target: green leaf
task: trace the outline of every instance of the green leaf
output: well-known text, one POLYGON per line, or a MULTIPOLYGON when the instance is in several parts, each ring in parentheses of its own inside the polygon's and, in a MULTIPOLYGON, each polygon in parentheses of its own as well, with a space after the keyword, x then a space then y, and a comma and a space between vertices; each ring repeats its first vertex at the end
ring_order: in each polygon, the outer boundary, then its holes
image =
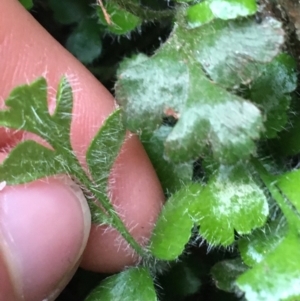
POLYGON ((299 185, 300 179, 300 170, 295 170, 277 177, 277 185, 286 203, 284 208, 282 208, 283 211, 289 225, 289 231, 293 230, 296 232, 300 231, 300 189, 299 185))
POLYGON ((167 260, 174 260, 183 252, 184 248, 190 237, 192 227, 195 223, 200 225, 200 235, 212 245, 219 245, 228 246, 234 242, 234 229, 240 234, 250 233, 254 229, 263 226, 269 213, 267 200, 262 189, 255 183, 246 166, 240 164, 233 167, 221 166, 218 172, 213 176, 205 187, 198 184, 192 184, 182 189, 173 195, 168 201, 164 207, 154 229, 150 242, 150 250, 154 256, 160 259, 167 260))
POLYGON ((0 167, 4 176, 11 180, 5 180, 11 184, 24 183, 39 178, 61 173, 70 174, 76 177, 82 177, 83 171, 72 149, 70 141, 70 129, 72 117, 73 99, 71 86, 65 76, 60 81, 57 91, 56 100, 56 108, 51 116, 48 110, 47 97, 47 84, 45 78, 40 78, 31 84, 17 87, 11 92, 5 103, 7 109, 0 111, 0 125, 6 127, 33 133, 42 138, 44 143, 48 143, 47 148, 33 141, 26 141, 17 145, 10 153, 8 157, 0 167), (9 171, 10 167, 14 172, 9 171))
POLYGON ((181 188, 191 182, 193 173, 193 167, 192 163, 188 163, 176 164, 165 159, 164 156, 164 142, 166 138, 169 134, 173 128, 166 126, 161 126, 160 128, 149 134, 143 132, 141 138, 144 147, 154 167, 164 190, 168 194, 173 193, 181 188))
POLYGON ((19 86, 12 91, 5 103, 8 109, 0 112, 0 125, 6 127, 27 131, 36 134, 48 142, 54 147, 60 147, 61 149, 64 147, 70 148, 70 138, 69 133, 72 115, 72 107, 73 103, 72 90, 67 80, 64 76, 60 82, 57 94, 57 107, 53 116, 49 114, 47 102, 47 84, 45 78, 40 78, 31 84, 19 86))
POLYGON ((11 151, 2 164, 0 164, 0 182, 5 181, 9 185, 19 184, 24 183, 30 182, 36 180, 45 176, 49 176, 61 173, 65 173, 65 171, 60 164, 59 160, 59 156, 56 152, 45 147, 33 141, 29 140, 21 143, 11 151))
POLYGON ((212 245, 219 245, 228 246, 234 242, 234 229, 240 234, 248 234, 254 229, 264 225, 268 216, 269 211, 266 197, 262 189, 256 183, 250 174, 249 167, 243 164, 238 164, 235 166, 221 166, 202 191, 197 200, 193 201, 193 215, 200 225, 199 234, 212 245))
POLYGON ((257 5, 255 0, 209 0, 211 9, 216 18, 224 19, 225 20, 230 19, 234 19, 238 17, 244 17, 249 16, 255 14, 255 13, 257 9, 257 5))
POLYGON ((54 18, 60 23, 65 25, 69 25, 80 21, 86 17, 91 11, 91 8, 89 2, 85 0, 66 0, 62 1, 58 0, 48 0, 48 3, 50 7, 54 13, 54 18))
POLYGON ((116 84, 116 95, 119 102, 124 106, 127 124, 130 129, 137 132, 141 130, 152 131, 160 125, 164 116, 171 116, 178 121, 173 130, 168 136, 165 143, 165 152, 168 158, 175 162, 184 162, 195 159, 207 151, 207 145, 211 147, 214 158, 222 163, 232 163, 242 158, 246 158, 256 150, 253 140, 259 138, 262 127, 262 119, 260 111, 251 103, 223 89, 208 79, 202 68, 216 81, 226 87, 232 87, 252 80, 257 74, 256 62, 268 62, 279 52, 279 48, 283 42, 283 32, 278 22, 271 18, 258 25, 253 20, 246 20, 230 22, 216 20, 209 24, 195 29, 188 29, 177 26, 169 39, 153 57, 149 58, 144 55, 139 55, 122 63, 118 72, 118 80, 116 84))
POLYGON ((282 241, 286 235, 287 229, 286 224, 283 225, 279 219, 267 224, 265 228, 256 230, 250 235, 240 239, 238 242, 238 247, 242 258, 244 262, 249 266, 253 266, 258 263, 262 261, 267 255, 277 248, 277 247, 282 241))
POLYGON ((299 212, 300 206, 300 202, 299 171, 292 172, 278 177, 269 175, 257 161, 254 161, 256 168, 265 184, 280 207, 288 223, 288 231, 287 235, 279 245, 269 253, 257 264, 250 270, 238 278, 237 283, 238 287, 245 292, 246 300, 253 301, 265 301, 298 300, 300 297, 300 264, 299 260, 300 256, 299 240, 300 222, 299 212))
MULTIPOLYGON (((88 196, 87 200, 90 206, 93 220, 102 223, 108 223, 118 231, 135 251, 140 255, 144 255, 144 250, 133 238, 116 212, 107 194, 105 189, 97 187, 97 183, 93 182, 81 165, 70 143, 70 129, 73 103, 72 90, 66 78, 62 77, 58 88, 56 108, 53 115, 49 115, 47 101, 47 84, 45 79, 41 78, 29 85, 19 86, 12 91, 5 103, 7 109, 0 111, 0 126, 31 132, 44 139, 52 150, 41 146, 34 142, 25 142, 16 146, 9 156, 0 166, 3 172, 2 177, 8 177, 2 181, 9 183, 17 184, 52 175, 56 173, 63 173, 67 174, 79 182, 88 196), (9 168, 17 173, 14 180, 14 175, 9 168), (20 154, 24 151, 24 156, 20 154)), ((93 142, 88 154, 89 158, 95 158, 97 154, 101 154, 102 158, 110 158, 105 162, 109 165, 101 164, 105 175, 101 177, 100 170, 94 170, 95 166, 94 162, 90 164, 90 173, 98 178, 94 181, 103 181, 107 175, 113 160, 112 156, 116 154, 124 134, 124 128, 120 128, 121 134, 117 133, 119 124, 113 115, 105 121, 104 131, 100 131, 93 142), (103 133, 116 139, 113 147, 111 139, 103 139, 103 133), (104 149, 96 149, 97 145, 104 149), (110 125, 112 133, 108 130, 110 125)))
POLYGON ((100 129, 94 138, 90 145, 86 155, 87 165, 88 163, 89 170, 98 189, 106 195, 107 184, 108 178, 114 162, 119 153, 125 138, 126 130, 123 124, 121 110, 117 110, 109 116, 105 123, 100 129))
POLYGON ((66 48, 79 59, 82 63, 87 64, 91 63, 101 54, 102 48, 102 43, 100 35, 100 25, 98 24, 96 19, 90 18, 86 18, 79 23, 77 27, 69 36, 66 42, 66 48))
POLYGON ((149 248, 152 254, 156 257, 163 260, 175 260, 183 251, 185 246, 188 242, 191 235, 191 231, 194 224, 193 218, 189 209, 189 208, 194 200, 200 193, 202 189, 201 185, 195 183, 183 188, 170 197, 162 210, 152 234, 149 245, 149 248))
POLYGON ((19 0, 19 1, 23 6, 24 8, 28 10, 32 9, 34 4, 33 1, 34 0, 19 0))
MULTIPOLYGON (((158 0, 126 0, 128 1, 120 0, 106 0, 106 10, 107 15, 105 19, 112 19, 116 18, 117 21, 116 24, 117 25, 128 27, 132 28, 134 24, 138 21, 140 23, 142 19, 144 21, 149 22, 157 20, 167 20, 174 17, 175 9, 169 9, 170 5, 164 1, 158 0)), ((111 22, 106 22, 109 20, 105 20, 105 24, 112 26, 111 22)))
POLYGON ((204 1, 192 6, 188 8, 186 12, 187 16, 187 20, 189 25, 191 28, 198 27, 213 20, 215 17, 210 7, 211 2, 209 1, 204 1))
POLYGON ((299 235, 292 234, 291 232, 276 249, 265 257, 265 259, 237 279, 237 284, 240 289, 245 292, 246 299, 249 301, 263 301, 300 300, 300 264, 299 260, 300 256, 299 239, 299 235))
POLYGON ((288 94, 295 90, 297 86, 296 64, 293 58, 286 54, 280 54, 269 64, 261 66, 261 74, 251 85, 250 94, 249 96, 252 101, 258 105, 265 114, 267 118, 265 124, 266 132, 264 133, 267 138, 272 138, 276 136, 278 131, 281 131, 287 123, 287 110, 289 107, 291 98, 288 94))
POLYGON ((99 286, 95 288, 85 300, 86 301, 113 301, 138 300, 157 301, 157 299, 152 279, 147 268, 140 267, 136 268, 131 268, 124 271, 120 273, 110 277, 104 280, 99 286))
POLYGON ((133 59, 125 62, 119 71, 116 92, 117 99, 124 107, 126 115, 126 121, 129 128, 134 131, 138 131, 142 128, 147 131, 153 130, 162 123, 163 115, 172 116, 179 120, 172 131, 168 136, 165 143, 165 153, 173 162, 185 162, 196 158, 210 145, 216 160, 228 162, 234 162, 240 158, 245 158, 256 149, 253 139, 257 139, 262 128, 262 120, 259 110, 252 104, 222 89, 207 79, 200 65, 195 62, 184 61, 181 53, 166 49, 150 59, 140 55, 133 59))
POLYGON ((257 8, 256 1, 252 0, 206 0, 206 1, 198 3, 188 8, 186 13, 188 22, 191 27, 197 27, 205 23, 210 21, 215 18, 219 18, 225 20, 231 19, 235 19, 239 17, 243 17, 247 16, 252 15, 256 12, 257 8))
POLYGON ((281 27, 281 23, 271 18, 263 20, 262 24, 257 24, 253 19, 246 19, 231 21, 225 21, 217 19, 198 28, 192 29, 179 30, 177 34, 179 38, 178 42, 178 47, 184 47, 186 51, 188 49, 193 53, 190 53, 203 67, 212 80, 228 88, 236 87, 240 84, 246 84, 250 82, 260 73, 257 68, 257 64, 270 62, 279 52, 280 48, 284 42, 284 32, 281 27), (187 46, 180 46, 182 40, 187 46))
POLYGON ((141 24, 141 20, 140 18, 125 10, 120 9, 119 7, 110 1, 109 1, 105 4, 106 16, 104 13, 101 7, 97 7, 97 11, 98 17, 101 23, 107 26, 107 29, 112 33, 118 35, 122 35, 127 34, 141 24), (108 23, 107 16, 108 14, 110 21, 110 23, 108 23))
POLYGON ((238 293, 238 290, 236 286, 235 282, 238 276, 239 276, 243 273, 248 270, 248 267, 244 264, 240 258, 226 260, 216 263, 211 270, 212 277, 217 287, 222 290, 229 292, 233 292, 238 293))
POLYGON ((43 127, 44 123, 42 119, 48 119, 50 116, 48 111, 47 98, 47 84, 45 78, 40 78, 29 85, 23 85, 16 88, 12 91, 6 101, 6 106, 10 108, 0 112, 0 118, 2 126, 9 127, 17 129, 24 130, 38 134, 41 132, 40 127, 43 127))
POLYGON ((58 86, 56 97, 56 105, 52 119, 54 123, 53 131, 55 130, 56 137, 62 139, 60 140, 68 139, 71 128, 72 115, 73 105, 73 100, 72 89, 66 77, 63 77, 58 86))

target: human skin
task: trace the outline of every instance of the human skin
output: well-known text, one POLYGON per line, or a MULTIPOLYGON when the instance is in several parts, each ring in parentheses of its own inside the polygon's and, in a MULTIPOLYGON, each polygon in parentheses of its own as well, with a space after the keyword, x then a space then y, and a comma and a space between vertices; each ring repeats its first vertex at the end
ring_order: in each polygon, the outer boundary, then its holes
MULTIPOLYGON (((85 199, 77 186, 64 176, 59 178, 43 179, 30 184, 4 187, 0 192, 0 301, 21 300, 39 301, 44 299, 53 300, 72 276, 79 264, 88 269, 101 272, 115 272, 121 270, 124 266, 133 264, 136 259, 120 238, 116 231, 90 224, 90 215, 85 199)), ((74 105, 71 132, 71 144, 80 162, 85 166, 85 153, 92 139, 105 119, 115 109, 115 102, 110 93, 69 53, 52 38, 26 11, 16 0, 0 0, 0 109, 5 108, 4 101, 15 86, 31 82, 40 76, 45 76, 49 86, 48 95, 49 111, 55 107, 55 90, 62 75, 66 75, 70 81, 74 92, 74 105)), ((161 187, 151 164, 137 137, 129 134, 110 176, 110 193, 112 202, 133 235, 139 242, 145 243, 150 236, 153 225, 162 205, 163 195, 161 187)), ((22 135, 0 127, 0 161, 4 159, 11 148, 21 139, 37 139, 26 133, 22 135)))

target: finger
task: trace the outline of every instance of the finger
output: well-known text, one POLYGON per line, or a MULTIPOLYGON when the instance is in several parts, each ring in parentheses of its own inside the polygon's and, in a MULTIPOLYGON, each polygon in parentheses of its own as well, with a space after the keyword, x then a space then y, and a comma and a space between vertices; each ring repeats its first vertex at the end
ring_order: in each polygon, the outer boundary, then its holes
POLYGON ((65 177, 40 180, 33 183, 11 187, 1 185, 0 200, 0 300, 14 301, 19 300, 32 301, 53 300, 66 285, 77 269, 85 246, 87 242, 90 229, 90 213, 84 197, 79 187, 65 177))
MULTIPOLYGON (((13 87, 26 81, 31 81, 41 75, 45 75, 51 88, 48 94, 50 110, 53 110, 55 90, 59 80, 63 74, 67 74, 75 91, 73 117, 71 133, 71 141, 75 152, 80 160, 84 164, 85 153, 91 140, 104 120, 114 108, 114 102, 112 97, 84 67, 46 33, 16 1, 2 0, 0 7, 0 70, 4 70, 0 78, 2 84, 0 88, 0 98, 4 99, 13 87)), ((126 143, 116 164, 111 179, 111 190, 112 200, 127 225, 131 228, 133 236, 140 242, 147 240, 153 227, 153 223, 160 210, 163 198, 162 191, 152 166, 136 137, 132 136, 126 143)), ((119 248, 120 244, 123 245, 115 232, 102 227, 93 227, 87 250, 84 255, 84 266, 93 270, 110 272, 118 270, 124 266, 134 262, 132 254, 125 248, 119 248)))
MULTIPOLYGON (((45 31, 16 0, 2 0, 0 4, 0 67, 1 73, 0 78, 1 82, 0 93, 0 109, 4 106, 4 100, 15 86, 31 82, 41 76, 46 76, 49 86, 48 92, 49 108, 52 112, 55 106, 55 100, 56 88, 61 77, 66 74, 71 82, 75 92, 74 103, 72 130, 77 135, 72 135, 72 144, 79 155, 84 153, 89 143, 104 120, 112 111, 114 107, 114 103, 113 98, 107 90, 68 52, 45 31)), ((11 136, 11 131, 2 130, 0 140, 3 145, 11 136)))

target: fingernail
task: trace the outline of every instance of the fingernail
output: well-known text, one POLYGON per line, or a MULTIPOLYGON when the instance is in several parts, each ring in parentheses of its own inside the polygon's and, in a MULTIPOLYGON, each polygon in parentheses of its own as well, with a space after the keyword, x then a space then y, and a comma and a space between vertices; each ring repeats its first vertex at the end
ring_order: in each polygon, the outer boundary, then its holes
MULTIPOLYGON (((78 186, 65 178, 41 180, 28 184, 2 187, 0 194, 0 255, 6 267, 6 271, 17 298, 11 300, 23 300, 30 301, 53 300, 67 283, 74 273, 86 244, 90 229, 90 213, 84 197, 78 186)), ((0 283, 0 298, 2 290, 0 283)), ((0 279, 1 277, 1 266, 0 268, 0 279)))

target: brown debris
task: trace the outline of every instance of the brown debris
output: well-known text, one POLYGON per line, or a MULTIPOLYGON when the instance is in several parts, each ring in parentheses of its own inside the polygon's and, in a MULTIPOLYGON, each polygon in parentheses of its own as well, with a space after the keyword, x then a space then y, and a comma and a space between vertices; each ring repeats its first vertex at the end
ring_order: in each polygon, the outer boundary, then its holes
POLYGON ((112 22, 110 16, 106 10, 103 4, 102 0, 97 0, 98 3, 104 15, 104 17, 108 25, 112 25, 112 22))

